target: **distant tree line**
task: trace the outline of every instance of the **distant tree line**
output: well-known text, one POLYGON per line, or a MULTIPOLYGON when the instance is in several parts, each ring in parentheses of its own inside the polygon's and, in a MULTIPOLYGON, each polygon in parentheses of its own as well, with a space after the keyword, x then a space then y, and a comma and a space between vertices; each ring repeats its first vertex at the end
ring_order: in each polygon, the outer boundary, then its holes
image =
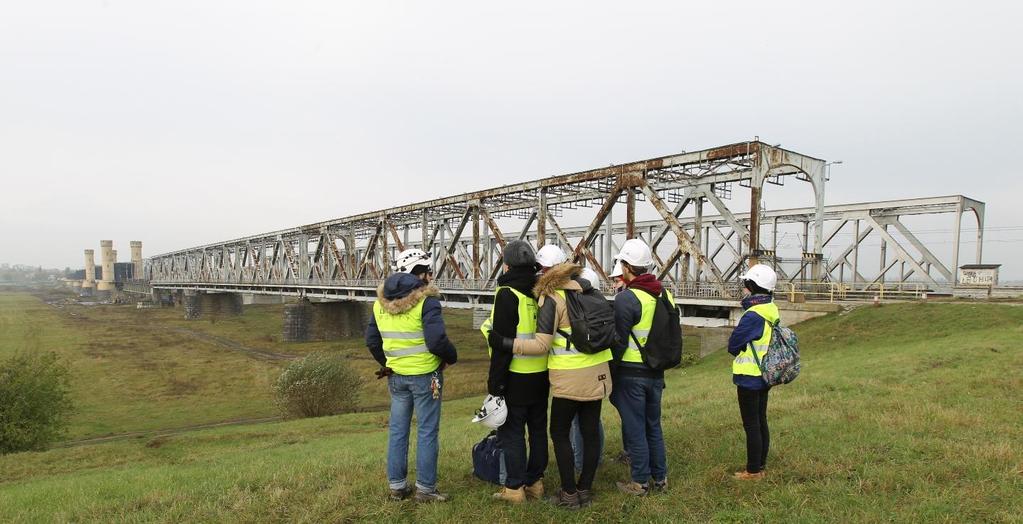
POLYGON ((18 264, 10 265, 12 264, 4 263, 0 265, 0 283, 24 283, 43 282, 70 276, 71 272, 71 268, 66 268, 62 270, 56 269, 45 269, 41 266, 33 266, 18 264))

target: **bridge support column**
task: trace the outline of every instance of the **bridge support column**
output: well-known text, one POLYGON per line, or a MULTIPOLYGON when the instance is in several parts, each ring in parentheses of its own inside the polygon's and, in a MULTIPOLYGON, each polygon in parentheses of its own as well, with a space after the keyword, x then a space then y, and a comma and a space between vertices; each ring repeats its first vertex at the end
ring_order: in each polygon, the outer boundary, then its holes
POLYGON ((184 311, 184 318, 187 320, 194 320, 198 319, 202 316, 203 304, 203 293, 195 291, 185 291, 182 295, 182 303, 184 311))
POLYGON ((240 294, 234 293, 205 293, 203 296, 202 314, 216 318, 220 316, 234 316, 242 314, 242 299, 240 294))
POLYGON ((311 340, 310 334, 311 314, 311 303, 306 299, 300 299, 299 302, 285 305, 283 313, 283 326, 282 339, 286 342, 305 342, 311 340))
POLYGON ((334 340, 352 337, 363 337, 368 320, 367 304, 355 301, 341 301, 339 302, 325 302, 311 304, 311 328, 310 339, 321 340, 334 340))
POLYGON ((472 326, 474 330, 478 330, 482 325, 489 317, 492 309, 484 308, 474 308, 473 313, 472 326))

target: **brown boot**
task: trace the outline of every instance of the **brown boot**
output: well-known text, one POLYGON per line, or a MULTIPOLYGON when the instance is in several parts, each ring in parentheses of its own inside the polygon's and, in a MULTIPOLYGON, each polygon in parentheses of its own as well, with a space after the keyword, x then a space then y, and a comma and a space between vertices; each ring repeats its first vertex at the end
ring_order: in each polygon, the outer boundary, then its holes
POLYGON ((513 489, 502 487, 501 491, 493 494, 492 498, 495 500, 502 500, 514 504, 518 504, 523 503, 526 499, 526 493, 525 488, 520 486, 519 488, 513 489))
POLYGON ((544 492, 544 485, 542 479, 540 479, 530 485, 525 485, 525 493, 526 497, 530 499, 539 500, 543 498, 544 492))
POLYGON ((745 470, 733 473, 733 478, 737 480, 760 480, 764 478, 765 474, 763 471, 752 473, 745 470))
POLYGON ((559 490, 557 495, 555 495, 549 498, 550 503, 558 507, 570 510, 576 510, 580 509, 580 506, 578 493, 568 494, 564 490, 559 490))
POLYGON ((577 492, 579 500, 580 507, 589 507, 592 503, 593 497, 593 493, 591 489, 584 490, 580 488, 577 492))

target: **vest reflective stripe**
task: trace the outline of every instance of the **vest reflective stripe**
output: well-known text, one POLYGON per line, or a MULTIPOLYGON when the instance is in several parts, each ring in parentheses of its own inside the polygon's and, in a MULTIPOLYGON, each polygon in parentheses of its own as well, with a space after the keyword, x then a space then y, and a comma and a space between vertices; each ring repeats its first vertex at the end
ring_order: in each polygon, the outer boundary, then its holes
MULTIPOLYGON (((497 294, 502 289, 508 289, 514 293, 518 300, 518 323, 516 327, 516 339, 535 339, 537 307, 536 301, 532 298, 523 294, 514 288, 506 286, 499 286, 495 292, 495 303, 497 294)), ((547 370, 547 355, 513 355, 512 361, 508 370, 515 373, 525 374, 542 372, 547 370)), ((492 328, 494 312, 492 308, 490 316, 480 328, 485 338, 492 328)), ((488 355, 492 355, 492 350, 488 345, 488 355)))
POLYGON ((397 315, 390 314, 383 309, 379 301, 374 303, 373 310, 374 317, 383 341, 383 347, 387 366, 399 375, 418 375, 433 372, 440 366, 440 358, 430 353, 426 344, 422 321, 422 312, 425 298, 418 302, 416 306, 405 312, 397 315))
POLYGON ((780 316, 777 306, 773 303, 755 305, 746 310, 755 312, 764 319, 764 330, 762 336, 750 344, 733 359, 732 370, 733 374, 761 377, 762 373, 753 355, 753 351, 756 351, 756 356, 762 362, 768 351, 773 329, 772 324, 777 322, 780 316))
POLYGON ((380 331, 382 338, 401 339, 425 339, 425 335, 422 331, 414 332, 394 332, 390 331, 386 332, 380 331))
POLYGON ((412 355, 427 352, 429 351, 428 347, 424 344, 401 349, 385 350, 385 355, 389 357, 394 357, 412 355))
MULTIPOLYGON (((610 348, 593 354, 586 354, 568 346, 568 339, 557 331, 559 330, 571 335, 571 326, 557 329, 553 338, 550 357, 548 361, 548 369, 581 369, 609 361, 612 357, 610 348)), ((566 292, 565 290, 557 290, 558 295, 564 300, 566 292)))
MULTIPOLYGON (((649 336, 650 330, 645 330, 633 329, 632 332, 636 337, 644 343, 649 336)), ((639 349, 632 337, 629 338, 628 347, 631 349, 639 349)))
MULTIPOLYGON (((629 289, 640 302, 642 311, 640 320, 634 325, 631 332, 639 342, 640 345, 645 345, 649 336, 653 321, 654 312, 656 308, 657 298, 644 291, 633 289, 629 289)), ((626 362, 643 363, 643 359, 638 346, 631 335, 628 341, 628 347, 623 354, 622 361, 626 362)), ((674 299, 669 290, 668 295, 669 300, 674 302, 674 299)))

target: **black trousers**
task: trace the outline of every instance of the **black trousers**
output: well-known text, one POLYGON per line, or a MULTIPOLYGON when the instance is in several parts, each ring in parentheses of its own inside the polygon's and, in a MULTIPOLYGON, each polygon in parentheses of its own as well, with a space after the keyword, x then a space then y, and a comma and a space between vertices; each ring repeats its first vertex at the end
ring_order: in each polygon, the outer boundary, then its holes
POLYGON ((580 489, 589 491, 592 487, 600 452, 600 436, 598 426, 600 419, 602 400, 586 401, 578 401, 554 397, 551 404, 551 414, 550 431, 561 481, 561 489, 570 494, 580 489), (574 455, 570 437, 572 421, 578 415, 583 442, 583 466, 577 483, 575 476, 574 455))
POLYGON ((746 470, 751 473, 757 473, 764 469, 769 448, 769 433, 767 417, 767 409, 769 389, 751 390, 737 387, 739 407, 742 421, 746 436, 747 463, 746 470))
POLYGON ((498 439, 503 450, 507 475, 505 486, 511 489, 516 489, 524 485, 530 485, 542 478, 548 463, 547 428, 547 402, 545 401, 527 405, 508 405, 508 413, 505 423, 498 428, 498 439), (528 428, 528 458, 525 434, 528 428))

